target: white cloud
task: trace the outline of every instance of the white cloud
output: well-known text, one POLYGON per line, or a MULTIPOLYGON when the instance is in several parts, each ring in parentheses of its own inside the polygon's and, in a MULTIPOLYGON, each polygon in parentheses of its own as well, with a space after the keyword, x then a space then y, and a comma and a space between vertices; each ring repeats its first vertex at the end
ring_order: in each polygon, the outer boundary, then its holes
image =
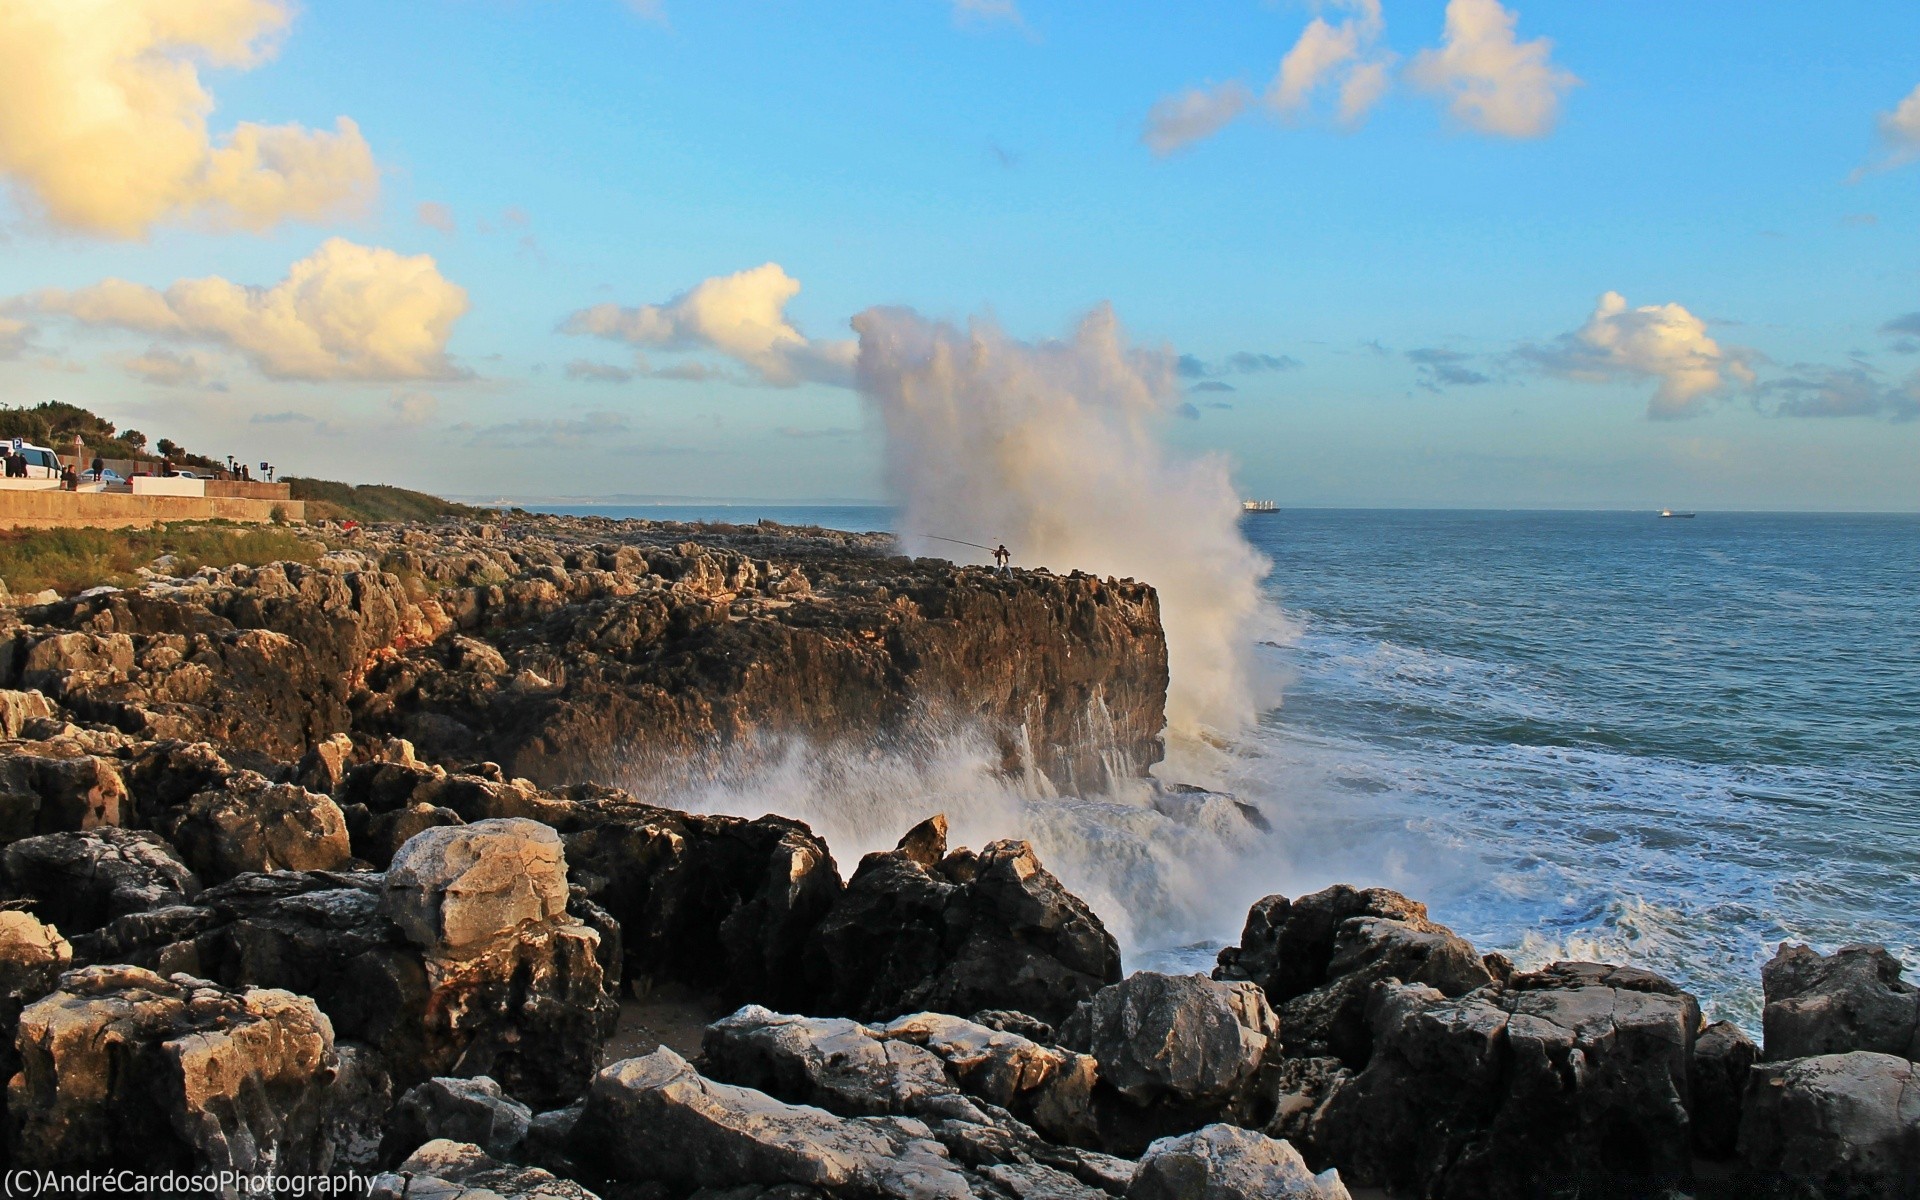
MULTIPOLYGON (((632 307, 604 304, 574 312, 562 323, 562 332, 597 337, 664 351, 713 351, 746 365, 763 383, 786 387, 809 381, 849 386, 856 348, 852 341, 810 341, 786 319, 785 308, 802 287, 777 264, 769 262, 759 267, 706 280, 663 304, 632 307)), ((708 368, 697 363, 650 373, 664 377, 707 377, 708 368)))
POLYGON ((1007 23, 1025 29, 1026 23, 1016 0, 949 0, 954 21, 961 25, 987 25, 997 23, 1007 23))
POLYGON ((1442 99, 1455 119, 1468 128, 1481 133, 1520 138, 1542 136, 1551 130, 1557 119, 1561 95, 1581 81, 1550 61, 1553 44, 1547 37, 1519 43, 1514 33, 1518 15, 1502 6, 1498 0, 1448 0, 1442 47, 1420 52, 1407 69, 1410 82, 1442 99))
POLYGON ((1855 182, 1871 171, 1892 169, 1920 160, 1920 86, 1916 86, 1894 109, 1880 114, 1877 119, 1880 135, 1888 150, 1880 161, 1855 171, 1849 182, 1855 182))
POLYGON ((631 381, 636 376, 633 370, 585 359, 574 359, 565 364, 564 373, 567 379, 576 381, 619 384, 631 381))
POLYGON ((379 179, 370 150, 354 121, 341 116, 332 131, 243 122, 217 141, 206 124, 214 102, 199 80, 199 65, 245 70, 271 58, 293 14, 287 0, 7 0, 0 4, 0 171, 26 206, 59 227, 115 238, 141 238, 158 222, 195 219, 215 226, 262 230, 288 219, 319 221, 365 205, 377 189, 379 179))
POLYGON ((0 316, 0 361, 18 359, 28 350, 36 331, 33 326, 21 320, 0 316))
POLYGON ((1307 108, 1315 91, 1340 80, 1340 114, 1347 124, 1358 123, 1388 90, 1392 55, 1374 50, 1385 24, 1378 0, 1335 0, 1333 5, 1353 14, 1335 25, 1316 15, 1286 55, 1267 94, 1267 103, 1282 116, 1294 117, 1307 108))
POLYGON ((205 386, 214 383, 218 363, 211 358, 193 351, 176 352, 163 346, 155 345, 149 347, 143 354, 121 360, 120 365, 131 374, 149 383, 162 386, 205 386))
POLYGON ((442 202, 424 201, 417 206, 416 219, 419 224, 447 234, 457 233, 457 222, 452 207, 442 202))
POLYGON ((1251 101, 1251 94, 1242 83, 1231 81, 1216 87, 1198 87, 1179 94, 1162 98, 1149 112, 1141 139, 1155 155, 1165 156, 1212 136, 1246 110, 1251 101))
POLYGON ((393 424, 405 428, 416 428, 426 424, 438 413, 439 401, 437 397, 429 393, 410 391, 397 394, 387 401, 387 409, 392 414, 393 424))
POLYGON ((1647 413, 1655 419, 1673 419, 1699 415, 1713 396, 1735 382, 1752 384, 1755 376, 1748 363, 1751 353, 1735 347, 1724 348, 1708 335, 1705 323, 1678 303, 1631 308, 1618 292, 1605 292, 1585 326, 1544 346, 1522 346, 1519 356, 1559 375, 1598 383, 1622 379, 1653 379, 1659 383, 1647 413))
POLYGON ((243 286, 218 277, 178 281, 164 291, 114 278, 76 291, 44 291, 15 304, 69 317, 84 324, 136 330, 176 341, 208 343, 235 350, 267 377, 290 380, 390 380, 457 377, 460 373, 445 357, 452 326, 469 309, 466 291, 442 277, 431 255, 407 256, 334 238, 291 267, 287 278, 268 288, 243 286))

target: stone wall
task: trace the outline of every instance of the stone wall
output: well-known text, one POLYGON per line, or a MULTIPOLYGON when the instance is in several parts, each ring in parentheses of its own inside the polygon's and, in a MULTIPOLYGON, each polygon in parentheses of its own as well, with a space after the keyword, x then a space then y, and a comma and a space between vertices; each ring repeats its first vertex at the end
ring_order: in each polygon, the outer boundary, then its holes
POLYGON ((271 522, 275 508, 282 509, 287 521, 305 520, 305 502, 254 498, 141 496, 124 493, 94 493, 53 490, 0 490, 0 529, 67 527, 113 528, 149 527, 164 522, 222 520, 246 523, 271 522))

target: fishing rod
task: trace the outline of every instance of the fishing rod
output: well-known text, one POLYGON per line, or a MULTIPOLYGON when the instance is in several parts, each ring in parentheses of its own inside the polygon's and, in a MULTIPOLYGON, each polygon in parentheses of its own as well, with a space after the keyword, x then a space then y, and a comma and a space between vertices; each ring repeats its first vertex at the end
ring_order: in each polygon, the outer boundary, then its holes
POLYGON ((995 548, 964 540, 925 534, 916 534, 916 536, 933 540, 963 545, 984 550, 990 553, 994 552, 995 548))

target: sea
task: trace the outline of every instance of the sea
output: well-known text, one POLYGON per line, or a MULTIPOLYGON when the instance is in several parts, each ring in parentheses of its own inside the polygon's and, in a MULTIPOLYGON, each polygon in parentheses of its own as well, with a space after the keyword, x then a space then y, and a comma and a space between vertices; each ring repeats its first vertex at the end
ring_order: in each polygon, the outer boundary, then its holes
MULTIPOLYGON (((1058 861, 1057 871, 1121 929, 1130 965, 1199 971, 1236 935, 1248 902, 1270 891, 1296 895, 1335 882, 1391 886, 1427 903, 1433 918, 1528 967, 1564 957, 1630 963, 1659 971, 1700 995, 1710 1015, 1759 1028, 1759 969, 1782 941, 1883 944, 1920 976, 1920 516, 1703 513, 1685 520, 1649 513, 1293 509, 1242 517, 1245 535, 1274 565, 1265 586, 1273 610, 1251 649, 1267 698, 1256 724, 1226 740, 1207 783, 1259 808, 1272 830, 1254 837, 1206 817, 1197 828, 1162 829, 1138 799, 1037 797, 979 810, 972 822, 1011 821, 1058 861)), ((564 509, 601 515, 886 529, 892 516, 885 507, 707 506, 564 509)), ((965 787, 949 773, 930 783, 934 791, 965 787)))

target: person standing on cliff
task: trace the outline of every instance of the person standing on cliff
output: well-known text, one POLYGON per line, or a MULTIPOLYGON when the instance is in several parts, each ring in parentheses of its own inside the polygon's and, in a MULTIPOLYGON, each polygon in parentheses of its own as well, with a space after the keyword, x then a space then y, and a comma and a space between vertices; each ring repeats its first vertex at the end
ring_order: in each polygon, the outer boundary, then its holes
POLYGON ((1003 544, 999 544, 993 552, 993 556, 999 573, 1003 575, 1010 575, 1010 553, 1003 544))

